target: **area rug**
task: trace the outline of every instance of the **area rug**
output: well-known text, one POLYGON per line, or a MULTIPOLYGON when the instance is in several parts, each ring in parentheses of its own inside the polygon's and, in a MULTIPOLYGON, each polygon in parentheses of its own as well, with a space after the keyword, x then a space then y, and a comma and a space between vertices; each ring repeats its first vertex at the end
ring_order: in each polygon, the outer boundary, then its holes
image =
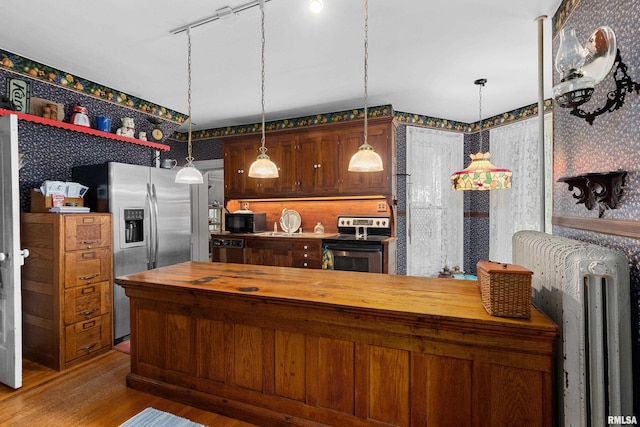
POLYGON ((187 419, 162 411, 150 407, 144 410, 125 422, 119 426, 122 427, 207 427, 201 424, 195 423, 187 419))
POLYGON ((114 346, 114 349, 121 352, 128 354, 130 354, 130 340, 125 340, 114 346))

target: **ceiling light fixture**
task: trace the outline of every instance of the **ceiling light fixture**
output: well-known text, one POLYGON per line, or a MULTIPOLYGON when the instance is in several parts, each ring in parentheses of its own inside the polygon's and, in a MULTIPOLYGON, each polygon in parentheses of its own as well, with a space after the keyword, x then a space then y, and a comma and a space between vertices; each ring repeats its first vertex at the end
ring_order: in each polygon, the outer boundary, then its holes
POLYGON ((187 162, 183 168, 179 170, 175 178, 175 183, 192 184, 200 184, 204 183, 202 174, 195 167, 193 163, 194 158, 192 156, 192 126, 191 103, 191 43, 190 28, 186 29, 188 44, 188 89, 187 93, 188 107, 188 155, 186 159, 187 162))
POLYGON ((324 6, 323 1, 321 0, 310 0, 309 2, 310 10, 314 13, 319 13, 323 10, 324 6))
POLYGON ((262 113, 261 136, 261 145, 259 149, 260 153, 255 161, 250 166, 248 176, 254 178, 278 178, 279 175, 277 166, 270 159, 266 153, 267 149, 265 146, 265 59, 265 41, 264 18, 264 1, 260 0, 261 22, 261 67, 262 71, 261 76, 261 83, 262 81, 261 92, 262 96, 261 101, 262 113))
POLYGON ((492 164, 489 160, 491 156, 490 152, 483 153, 482 98, 482 89, 488 80, 485 79, 478 79, 473 83, 479 86, 479 103, 480 131, 479 135, 480 139, 480 150, 478 153, 469 155, 472 161, 467 168, 454 173, 451 177, 451 190, 487 190, 502 189, 511 187, 511 180, 512 172, 507 169, 498 168, 492 164))
POLYGON ((375 172, 383 170, 383 163, 379 154, 377 154, 372 146, 368 144, 368 116, 367 103, 368 93, 367 89, 368 81, 368 0, 364 0, 364 5, 364 58, 364 142, 359 148, 357 152, 351 157, 347 171, 356 172, 375 172))

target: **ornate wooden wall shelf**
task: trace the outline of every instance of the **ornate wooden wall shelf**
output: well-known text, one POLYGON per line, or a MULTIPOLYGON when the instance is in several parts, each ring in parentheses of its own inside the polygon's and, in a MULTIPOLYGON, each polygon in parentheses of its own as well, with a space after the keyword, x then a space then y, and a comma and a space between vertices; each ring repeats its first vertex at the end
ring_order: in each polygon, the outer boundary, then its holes
POLYGON ((595 173, 591 173, 570 177, 563 177, 558 179, 558 182, 564 182, 568 184, 569 191, 574 191, 573 197, 578 200, 576 204, 584 204, 587 209, 591 210, 598 206, 600 218, 606 209, 615 209, 623 190, 624 182, 627 172, 623 171, 615 171, 617 172, 595 173))
POLYGON ((166 145, 118 135, 113 133, 109 133, 90 128, 69 123, 50 119, 28 114, 20 113, 15 111, 0 109, 0 116, 3 116, 11 114, 16 114, 19 120, 23 120, 43 125, 55 127, 76 132, 100 137, 112 140, 140 145, 163 151, 168 151, 171 147, 166 145))

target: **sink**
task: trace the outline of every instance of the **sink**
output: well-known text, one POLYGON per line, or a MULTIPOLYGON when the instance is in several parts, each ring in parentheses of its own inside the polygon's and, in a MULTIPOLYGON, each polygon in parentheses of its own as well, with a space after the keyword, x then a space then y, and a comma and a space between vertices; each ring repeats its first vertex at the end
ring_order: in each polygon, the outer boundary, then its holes
POLYGON ((277 232, 272 231, 268 232, 256 233, 257 236, 261 236, 284 237, 291 237, 296 238, 294 237, 301 238, 305 237, 307 238, 314 237, 318 237, 320 236, 316 233, 297 233, 277 232))

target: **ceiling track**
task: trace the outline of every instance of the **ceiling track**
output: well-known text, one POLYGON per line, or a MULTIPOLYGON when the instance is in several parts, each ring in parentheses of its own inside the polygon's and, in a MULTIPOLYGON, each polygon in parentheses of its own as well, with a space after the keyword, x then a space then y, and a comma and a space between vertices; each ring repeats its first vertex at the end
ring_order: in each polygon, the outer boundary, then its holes
POLYGON ((196 21, 181 27, 175 29, 170 31, 171 34, 177 34, 184 32, 188 29, 192 29, 203 25, 212 22, 231 16, 243 11, 260 5, 262 2, 266 3, 272 0, 255 0, 236 7, 232 8, 228 6, 217 10, 215 15, 196 21))

